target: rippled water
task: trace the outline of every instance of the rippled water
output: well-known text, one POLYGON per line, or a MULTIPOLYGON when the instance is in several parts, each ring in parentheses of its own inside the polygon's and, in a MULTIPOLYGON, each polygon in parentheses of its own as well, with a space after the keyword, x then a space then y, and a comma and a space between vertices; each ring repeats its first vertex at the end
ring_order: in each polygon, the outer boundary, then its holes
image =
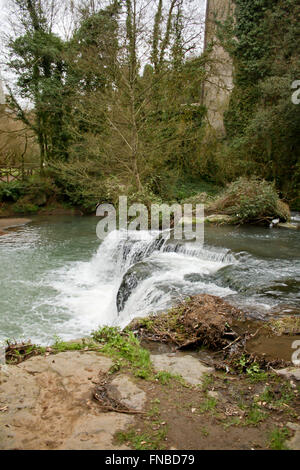
POLYGON ((100 324, 118 324, 123 326, 136 316, 142 316, 171 306, 174 301, 192 294, 204 292, 221 296, 246 309, 254 316, 295 311, 300 308, 300 231, 249 227, 243 228, 221 227, 206 227, 204 248, 192 243, 178 244, 149 232, 132 233, 129 238, 119 232, 111 234, 101 245, 96 236, 95 229, 98 220, 94 217, 63 217, 36 218, 32 223, 0 238, 0 338, 28 338, 44 344, 51 342, 56 334, 67 340, 88 334, 100 324))

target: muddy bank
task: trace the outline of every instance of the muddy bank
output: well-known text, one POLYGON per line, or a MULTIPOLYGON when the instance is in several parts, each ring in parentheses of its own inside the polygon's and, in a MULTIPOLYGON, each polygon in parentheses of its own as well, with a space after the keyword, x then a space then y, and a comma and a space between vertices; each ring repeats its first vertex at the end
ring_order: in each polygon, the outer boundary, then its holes
POLYGON ((0 218, 0 235, 4 235, 8 233, 5 230, 9 228, 19 227, 20 226, 25 225, 31 222, 31 219, 25 218, 14 218, 10 217, 12 218, 0 218))
POLYGON ((268 321, 256 321, 249 319, 243 311, 234 307, 222 299, 211 295, 202 295, 194 296, 165 313, 151 316, 147 318, 134 320, 129 326, 143 341, 167 344, 177 350, 185 350, 190 349, 197 350, 205 348, 209 351, 214 352, 214 356, 227 362, 233 361, 245 354, 251 362, 257 362, 266 367, 281 367, 293 365, 291 361, 295 341, 300 340, 300 317, 291 315, 268 321))

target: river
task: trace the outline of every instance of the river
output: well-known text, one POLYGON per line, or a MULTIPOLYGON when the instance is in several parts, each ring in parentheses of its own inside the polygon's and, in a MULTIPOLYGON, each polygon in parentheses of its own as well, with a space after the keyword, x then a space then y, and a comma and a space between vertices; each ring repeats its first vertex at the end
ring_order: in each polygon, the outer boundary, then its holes
POLYGON ((56 335, 65 340, 81 337, 88 334, 100 325, 118 325, 123 327, 134 317, 147 315, 170 307, 176 301, 197 293, 207 293, 220 296, 246 310, 250 316, 263 319, 273 315, 300 313, 300 231, 254 227, 205 227, 205 246, 199 246, 195 243, 176 243, 149 232, 133 232, 128 238, 124 232, 112 232, 102 244, 96 237, 97 217, 52 216, 48 217, 38 216, 29 224, 10 231, 8 235, 0 237, 0 339, 29 339, 40 344, 50 344, 56 335))

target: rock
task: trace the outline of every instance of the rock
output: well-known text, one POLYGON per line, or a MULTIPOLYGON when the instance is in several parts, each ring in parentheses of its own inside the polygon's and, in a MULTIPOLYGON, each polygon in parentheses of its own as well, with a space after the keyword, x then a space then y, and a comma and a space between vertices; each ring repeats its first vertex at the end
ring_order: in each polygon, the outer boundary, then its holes
POLYGON ((290 367, 288 368, 276 370, 276 373, 286 378, 287 379, 293 379, 299 381, 300 381, 300 368, 298 367, 290 367))
POLYGON ((215 214, 208 216, 205 218, 205 222, 217 224, 230 224, 234 223, 234 219, 231 216, 223 214, 215 214))
POLYGON ((279 223, 277 226, 277 227, 282 228, 291 229, 295 230, 299 229, 299 225, 297 224, 287 222, 285 223, 279 223))
POLYGON ((107 391, 109 396, 114 399, 119 401, 122 404, 129 408, 134 410, 141 411, 146 401, 146 396, 145 392, 135 385, 129 377, 125 375, 118 375, 107 387, 107 391))
POLYGON ((290 450, 300 450, 300 425, 295 423, 287 423, 287 427, 288 427, 295 432, 294 436, 288 441, 287 440, 287 445, 290 450))
MULTIPOLYGON (((0 449, 6 450, 13 449, 25 450, 42 449, 85 449, 89 450, 104 449, 119 449, 121 447, 113 444, 113 437, 116 431, 127 428, 133 421, 133 417, 125 414, 111 413, 103 413, 97 402, 92 399, 94 387, 91 377, 99 382, 99 375, 107 374, 112 364, 112 360, 96 352, 69 351, 45 357, 39 356, 34 357, 16 366, 3 366, 0 370, 0 409, 4 409, 0 414, 0 449)), ((126 445, 121 448, 126 450, 126 445)))
MULTIPOLYGON (((0 229, 4 229, 9 228, 20 226, 27 224, 31 222, 31 220, 26 218, 0 218, 0 229)), ((4 235, 7 232, 3 232, 4 235)))
POLYGON ((220 394, 216 391, 208 391, 208 395, 209 397, 217 399, 217 400, 220 399, 220 394))
POLYGON ((199 360, 194 357, 189 355, 179 354, 175 356, 170 357, 165 354, 160 355, 151 355, 151 359, 153 363, 154 367, 156 371, 166 371, 171 373, 175 375, 181 375, 184 380, 189 383, 193 385, 197 385, 202 383, 203 378, 204 374, 211 373, 215 370, 214 369, 203 364, 199 360))

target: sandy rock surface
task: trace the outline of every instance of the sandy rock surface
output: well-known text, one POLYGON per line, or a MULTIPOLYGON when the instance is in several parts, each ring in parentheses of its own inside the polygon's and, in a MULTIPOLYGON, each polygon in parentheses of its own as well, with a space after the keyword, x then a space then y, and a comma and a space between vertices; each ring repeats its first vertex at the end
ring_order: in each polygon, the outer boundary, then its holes
POLYGON ((133 417, 125 414, 111 413, 102 413, 98 403, 92 400, 92 391, 99 378, 99 374, 107 373, 112 364, 112 360, 94 352, 65 352, 45 357, 34 357, 16 366, 2 366, 0 370, 0 449, 110 449, 127 448, 113 445, 113 437, 116 432, 125 428, 132 422, 133 417))

